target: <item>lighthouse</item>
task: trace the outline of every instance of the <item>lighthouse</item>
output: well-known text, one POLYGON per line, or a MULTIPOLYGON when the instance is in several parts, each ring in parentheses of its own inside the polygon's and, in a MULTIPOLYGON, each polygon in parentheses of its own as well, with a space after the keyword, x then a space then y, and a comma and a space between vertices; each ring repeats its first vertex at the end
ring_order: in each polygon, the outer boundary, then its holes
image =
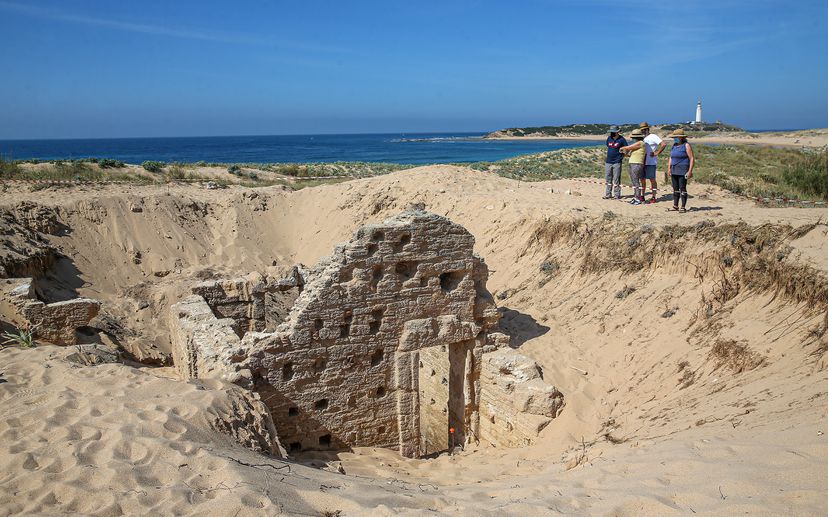
POLYGON ((697 124, 702 122, 702 104, 700 100, 699 100, 697 104, 695 118, 694 124, 695 123, 697 124))

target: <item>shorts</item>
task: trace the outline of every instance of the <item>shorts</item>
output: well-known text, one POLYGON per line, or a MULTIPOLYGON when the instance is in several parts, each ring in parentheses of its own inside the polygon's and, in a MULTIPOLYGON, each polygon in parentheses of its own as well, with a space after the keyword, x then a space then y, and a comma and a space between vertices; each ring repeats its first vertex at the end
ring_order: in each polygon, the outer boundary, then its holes
POLYGON ((645 165, 643 178, 653 180, 657 179, 656 178, 656 172, 657 166, 655 165, 645 165))
POLYGON ((640 179, 644 178, 644 164, 634 163, 630 163, 630 171, 631 177, 634 177, 640 179))

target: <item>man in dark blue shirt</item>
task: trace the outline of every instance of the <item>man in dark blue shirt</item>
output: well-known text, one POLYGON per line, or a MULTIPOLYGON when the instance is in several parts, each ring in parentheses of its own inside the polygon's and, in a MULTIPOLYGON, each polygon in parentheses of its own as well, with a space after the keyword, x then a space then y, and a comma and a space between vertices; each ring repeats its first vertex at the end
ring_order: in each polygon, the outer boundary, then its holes
POLYGON ((621 194, 620 181, 623 155, 620 151, 621 148, 627 146, 627 142, 623 136, 619 133, 619 128, 614 125, 609 127, 609 136, 606 141, 607 153, 605 164, 605 171, 606 187, 603 199, 612 199, 613 189, 615 199, 620 199, 621 194))

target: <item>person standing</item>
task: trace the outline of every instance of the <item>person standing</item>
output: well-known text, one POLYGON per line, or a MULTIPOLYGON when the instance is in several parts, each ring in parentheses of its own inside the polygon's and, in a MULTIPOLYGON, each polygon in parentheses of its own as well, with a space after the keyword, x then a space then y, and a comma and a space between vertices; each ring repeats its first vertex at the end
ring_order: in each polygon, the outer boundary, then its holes
POLYGON ((687 187, 687 180, 692 177, 695 164, 695 159, 691 146, 687 141, 686 135, 683 129, 677 129, 667 136, 674 139, 668 163, 668 171, 670 175, 673 189, 673 206, 670 210, 678 211, 682 213, 686 212, 686 203, 688 198, 687 187), (679 201, 681 202, 680 208, 679 201))
POLYGON ((646 155, 646 146, 643 141, 644 139, 644 134, 640 129, 636 129, 631 133, 634 143, 621 148, 622 153, 629 154, 630 176, 634 192, 634 198, 629 203, 638 205, 643 203, 643 185, 642 185, 646 155))
POLYGON ((621 135, 618 126, 612 125, 609 129, 609 135, 606 141, 607 153, 605 163, 605 175, 606 185, 604 199, 611 199, 614 191, 614 195, 615 199, 620 199, 621 193, 620 181, 623 155, 620 151, 621 148, 627 145, 626 139, 621 135))
POLYGON ((646 189, 646 180, 650 180, 651 192, 651 198, 649 203, 655 203, 657 200, 657 171, 658 157, 667 145, 658 135, 652 134, 648 122, 642 122, 639 127, 645 135, 643 140, 646 147, 646 157, 644 169, 644 177, 642 180, 642 198, 646 189))

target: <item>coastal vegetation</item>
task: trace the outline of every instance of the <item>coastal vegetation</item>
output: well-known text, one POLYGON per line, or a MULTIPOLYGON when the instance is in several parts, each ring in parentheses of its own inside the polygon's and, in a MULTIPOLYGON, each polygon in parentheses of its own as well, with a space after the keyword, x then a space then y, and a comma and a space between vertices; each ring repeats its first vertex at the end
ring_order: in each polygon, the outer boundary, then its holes
MULTIPOLYGON (((528 136, 537 137, 562 137, 600 135, 604 135, 608 133, 611 124, 571 124, 560 126, 518 127, 502 129, 488 134, 483 138, 522 137, 528 136)), ((663 131, 669 132, 680 128, 686 131, 689 135, 698 136, 731 132, 744 132, 742 128, 717 121, 713 123, 699 123, 695 124, 685 123, 660 124, 653 127, 663 131)), ((636 124, 622 124, 618 126, 622 134, 628 134, 640 126, 636 124)))
MULTIPOLYGON (((280 185, 293 189, 380 175, 415 167, 408 164, 362 162, 308 163, 166 163, 154 161, 143 162, 140 166, 124 164, 116 159, 91 159, 47 161, 0 161, 0 179, 95 182, 120 181, 143 183, 212 181, 218 184, 257 187, 280 185)), ((828 151, 743 145, 695 145, 697 164, 693 181, 715 185, 737 194, 756 197, 777 199, 828 200, 828 151)), ((564 149, 516 157, 496 162, 480 162, 455 164, 521 181, 538 181, 579 177, 603 179, 603 146, 564 149)), ((660 159, 659 182, 666 167, 666 155, 660 159)), ((626 171, 622 176, 624 183, 629 184, 626 171)))
POLYGON ((787 166, 783 172, 782 177, 785 182, 809 194, 828 200, 828 151, 824 150, 822 152, 810 153, 801 156, 794 160, 787 166))
MULTIPOLYGON (((828 150, 805 150, 744 145, 695 145, 694 149, 697 160, 694 181, 716 185, 733 193, 755 197, 812 200, 828 200, 828 150)), ((505 177, 526 181, 539 181, 553 179, 585 177, 603 178, 603 161, 605 150, 600 146, 585 148, 572 148, 516 157, 498 162, 481 162, 470 164, 473 169, 493 172, 505 177)), ((665 154, 660 161, 658 180, 661 181, 667 158, 665 154)), ((621 180, 629 186, 626 169, 621 180)))
POLYGON ((150 160, 142 162, 142 167, 146 170, 150 172, 156 173, 161 171, 164 166, 164 162, 154 161, 148 161, 150 160))

